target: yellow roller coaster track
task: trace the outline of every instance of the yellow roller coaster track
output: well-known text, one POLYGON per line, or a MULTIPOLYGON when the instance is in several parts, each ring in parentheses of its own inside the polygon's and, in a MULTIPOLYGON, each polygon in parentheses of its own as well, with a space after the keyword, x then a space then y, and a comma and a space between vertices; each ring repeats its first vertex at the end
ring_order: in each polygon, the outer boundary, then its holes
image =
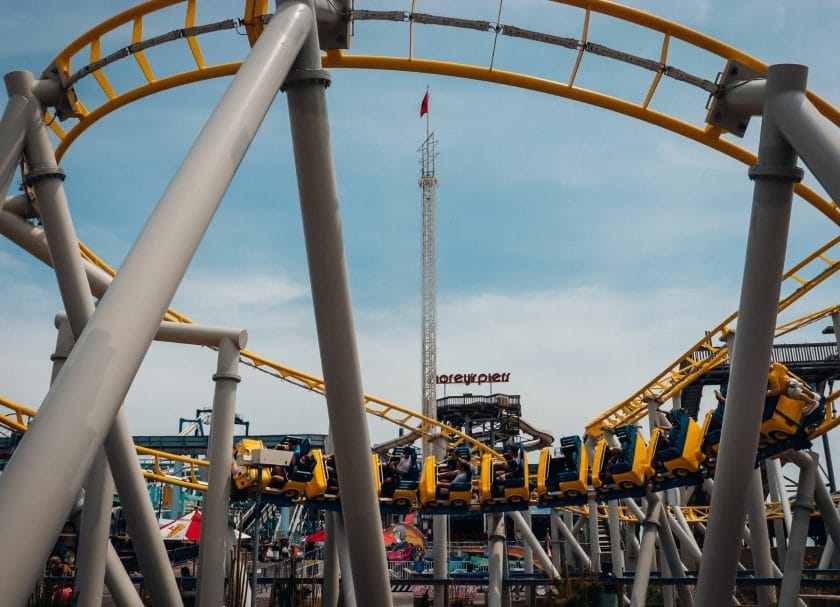
MULTIPOLYGON (((725 61, 736 60, 759 72, 766 72, 767 65, 742 51, 681 25, 644 12, 603 0, 546 0, 582 9, 583 13, 580 39, 567 39, 502 25, 458 19, 435 18, 429 22, 428 16, 389 11, 390 20, 409 22, 409 56, 358 56, 347 52, 329 51, 324 59, 324 67, 410 71, 479 80, 527 89, 583 102, 626 115, 666 129, 703 144, 747 164, 755 163, 755 154, 722 138, 724 132, 703 122, 694 125, 650 108, 650 104, 663 76, 690 83, 712 83, 686 73, 667 63, 670 40, 679 40, 701 51, 716 55, 725 61), (470 65, 419 58, 414 55, 412 38, 415 21, 419 22, 426 17, 428 23, 475 29, 475 25, 540 42, 559 43, 577 50, 577 59, 568 81, 562 82, 496 69, 492 66, 470 65), (654 73, 649 88, 641 103, 574 86, 585 53, 597 54, 633 64, 654 73), (594 43, 588 39, 591 13, 597 13, 647 29, 662 36, 660 57, 650 60, 594 43)), ((104 102, 89 106, 72 90, 64 113, 78 121, 68 129, 51 120, 53 130, 60 141, 56 152, 59 159, 79 135, 101 118, 134 101, 161 91, 191 83, 234 74, 241 61, 206 65, 197 36, 243 25, 252 44, 261 32, 268 5, 267 0, 246 0, 242 19, 195 26, 197 0, 150 0, 114 16, 80 36, 58 55, 46 73, 55 75, 68 88, 90 73, 106 98, 104 102), (190 53, 188 60, 195 65, 194 69, 172 74, 165 67, 153 69, 144 51, 153 46, 172 42, 182 38, 188 43, 179 47, 190 53), (133 88, 118 93, 105 74, 105 68, 127 56, 134 56, 144 80, 133 88), (142 36, 144 18, 152 13, 171 15, 175 5, 183 5, 183 21, 166 34, 148 39, 142 36), (101 56, 102 38, 121 36, 129 23, 131 27, 130 42, 105 58, 101 56), (73 73, 72 60, 87 50, 85 66, 73 73)), ((803 184, 797 184, 795 192, 840 226, 840 208, 803 184)), ((840 125, 840 112, 811 91, 808 96, 822 114, 836 125, 840 125)), ((377 11, 354 11, 371 15, 377 11)))
MULTIPOLYGON (((170 484, 201 491, 206 491, 207 485, 198 479, 198 468, 209 467, 209 461, 196 459, 137 446, 134 447, 139 457, 152 458, 152 470, 143 469, 143 474, 146 479, 170 484), (186 472, 190 478, 186 479, 167 475, 162 468, 171 468, 176 462, 187 465, 186 472)), ((20 434, 25 433, 29 425, 36 416, 36 411, 0 396, 0 405, 12 411, 12 415, 0 415, 0 426, 4 426, 13 432, 20 434)))
MULTIPOLYGON (((652 399, 662 403, 672 397, 696 379, 715 367, 727 361, 728 348, 720 342, 732 326, 738 315, 737 310, 709 332, 655 378, 627 399, 618 403, 587 424, 586 434, 598 439, 605 430, 612 430, 619 426, 637 421, 648 414, 647 400, 652 399)), ((827 243, 785 272, 782 287, 783 291, 796 284, 794 290, 780 301, 778 311, 781 312, 824 281, 840 269, 840 259, 830 259, 826 254, 840 244, 840 235, 827 243), (803 273, 814 274, 810 279, 803 278, 803 273)), ((781 326, 775 330, 778 336, 830 315, 840 309, 838 305, 829 307, 781 326)))
MULTIPOLYGON (((748 165, 757 161, 753 153, 723 138, 722 130, 704 124, 694 125, 649 107, 663 75, 714 92, 714 83, 686 73, 667 63, 671 39, 678 40, 727 61, 735 60, 759 72, 766 72, 767 65, 740 50, 676 23, 605 0, 549 0, 581 9, 581 33, 579 39, 567 39, 502 25, 397 12, 355 11, 357 18, 402 21, 409 23, 409 56, 361 56, 339 51, 329 51, 324 58, 324 67, 410 71, 459 77, 518 87, 587 103, 653 124, 703 144, 748 165), (424 21, 438 25, 490 30, 563 46, 577 51, 574 67, 566 83, 477 65, 469 65, 418 58, 413 52, 413 26, 424 21), (574 86, 586 52, 620 60, 649 70, 653 75, 647 94, 641 103, 574 86), (596 44, 589 39, 589 24, 593 12, 645 28, 662 36, 661 55, 653 61, 596 44)), ((68 90, 66 116, 77 120, 68 130, 48 116, 58 141, 57 154, 60 158, 77 137, 101 118, 138 99, 178 86, 236 73, 240 61, 206 65, 197 36, 244 25, 251 45, 257 40, 268 13, 268 0, 245 0, 243 18, 196 26, 197 0, 150 0, 112 17, 79 37, 58 55, 46 74, 54 74, 68 90), (188 43, 179 47, 188 52, 196 68, 173 74, 164 66, 154 71, 144 51, 148 48, 183 38, 188 43), (127 56, 133 56, 144 79, 134 87, 118 93, 105 74, 106 67, 127 56), (168 16, 177 5, 184 6, 182 26, 158 37, 143 39, 143 18, 169 8, 168 16), (76 95, 75 84, 91 73, 106 99, 101 104, 88 106, 76 95), (130 43, 107 56, 101 56, 102 37, 123 35, 131 23, 130 43), (72 72, 74 58, 82 59, 87 50, 87 64, 72 72)), ((734 314, 642 390, 601 415, 587 426, 587 433, 598 437, 604 429, 635 421, 646 414, 645 398, 666 399, 702 373, 725 360, 726 348, 712 344, 735 318, 734 314), (703 350, 710 354, 698 362, 691 355, 703 350)), ((369 412, 426 437, 442 432, 457 441, 472 440, 406 409, 374 397, 365 397, 369 412)), ((786 274, 786 280, 799 281, 800 288, 780 303, 780 311, 839 269, 837 263, 824 255, 837 242, 836 238, 786 274), (803 281, 798 275, 806 266, 823 261, 828 267, 811 280, 803 281)), ((320 379, 277 364, 249 351, 242 356, 255 366, 321 393, 325 387, 320 379)), ((795 192, 840 226, 840 208, 800 182, 795 192)), ((828 119, 840 127, 840 112, 810 91, 807 96, 828 119)), ((170 309, 165 319, 189 323, 187 318, 170 309)), ((101 267, 107 267, 83 248, 87 258, 101 267)))

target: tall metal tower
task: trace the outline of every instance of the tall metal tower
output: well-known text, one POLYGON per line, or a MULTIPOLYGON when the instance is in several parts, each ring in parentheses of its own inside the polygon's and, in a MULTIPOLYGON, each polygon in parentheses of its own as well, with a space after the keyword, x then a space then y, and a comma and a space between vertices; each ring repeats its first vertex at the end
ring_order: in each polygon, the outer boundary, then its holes
MULTIPOLYGON (((429 132, 428 113, 427 118, 427 135, 419 150, 421 158, 421 169, 419 183, 421 194, 421 264, 422 286, 422 341, 421 345, 422 375, 421 389, 422 393, 422 414, 436 419, 436 252, 435 237, 436 227, 435 216, 437 181, 435 174, 435 160, 437 155, 435 134, 429 132)), ((431 451, 428 441, 424 441, 424 456, 430 455, 431 451)))

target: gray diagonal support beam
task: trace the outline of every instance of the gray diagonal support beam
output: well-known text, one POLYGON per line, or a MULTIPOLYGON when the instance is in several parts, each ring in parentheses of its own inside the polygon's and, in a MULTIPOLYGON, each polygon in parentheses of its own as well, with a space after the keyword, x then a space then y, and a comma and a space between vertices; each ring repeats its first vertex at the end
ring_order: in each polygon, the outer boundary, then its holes
POLYGON ((7 559, 0 554, 0 595, 9 604, 22 604, 41 573, 46 558, 92 462, 109 429, 176 290, 232 178, 312 26, 312 11, 306 3, 289 1, 276 13, 243 63, 128 254, 121 269, 81 336, 57 379, 40 407, 37 423, 26 433, 0 478, 0 511, 9 515, 0 518, 0 545, 22 547, 7 559), (63 482, 51 484, 49 499, 44 499, 43 478, 61 478, 63 482), (11 513, 32 512, 23 522, 11 513))
POLYGON ((366 416, 341 225, 338 195, 331 146, 325 89, 330 77, 322 68, 316 29, 313 27, 285 85, 287 97, 312 295, 321 360, 325 382, 326 400, 338 474, 341 480, 342 510, 352 564, 352 573, 355 589, 364 589, 365 604, 374 607, 391 606, 391 598, 384 547, 381 537, 381 522, 369 448, 370 442, 366 416))
MULTIPOLYGON (((14 72, 6 76, 5 80, 8 93, 8 100, 0 121, 0 197, 4 199, 11 183, 16 168, 20 160, 23 149, 26 133, 27 117, 30 112, 30 103, 39 107, 41 105, 31 95, 31 79, 27 82, 18 77, 19 72, 14 72)), ((0 209, 4 204, 0 203, 0 209)))
POLYGON ((631 594, 631 607, 643 607, 646 603, 647 591, 651 570, 653 563, 656 543, 660 522, 660 512, 662 508, 661 501, 650 493, 647 503, 647 510, 643 525, 643 529, 633 586, 631 594))
POLYGON ((759 144, 758 163, 749 170, 755 183, 740 301, 735 351, 732 358, 727 401, 734 404, 726 407, 707 532, 700 569, 695 604, 699 607, 716 607, 731 601, 738 562, 738 545, 744 522, 749 492, 744 490, 750 483, 758 442, 770 357, 774 335, 788 233, 794 184, 802 178, 802 170, 796 166, 796 154, 777 128, 771 108, 773 96, 791 90, 805 90, 808 70, 802 66, 776 65, 769 68, 767 80, 767 94, 759 144))
POLYGON ((811 516, 814 510, 813 501, 817 467, 816 454, 795 452, 791 454, 790 459, 800 467, 800 473, 796 497, 793 507, 793 518, 781 587, 779 593, 779 607, 791 607, 800 601, 799 595, 803 563, 805 556, 805 548, 811 516))
POLYGON ((508 513, 511 519, 518 527, 522 535, 523 540, 540 562, 544 572, 548 575, 550 579, 560 579, 560 574, 554 566, 550 558, 546 553, 542 545, 533 532, 530 525, 524 516, 519 511, 512 511, 508 513))

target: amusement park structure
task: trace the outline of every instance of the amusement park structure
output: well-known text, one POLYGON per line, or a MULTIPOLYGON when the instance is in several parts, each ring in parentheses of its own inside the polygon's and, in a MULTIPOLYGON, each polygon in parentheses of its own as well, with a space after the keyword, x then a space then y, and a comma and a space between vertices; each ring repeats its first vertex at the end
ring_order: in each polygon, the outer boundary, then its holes
MULTIPOLYGON (((5 196, 18 166, 22 167, 23 192, 0 200, 0 233, 54 270, 64 309, 55 319, 58 329, 50 388, 37 410, 3 399, 2 425, 18 437, 0 477, 0 595, 5 605, 25 605, 68 516, 81 515, 76 586, 79 605, 101 604, 103 583, 118 605, 140 605, 140 597, 108 538, 107 524, 114 491, 119 495, 152 605, 183 605, 145 485, 148 478, 203 491, 197 603, 214 607, 223 603, 231 495, 328 511, 323 585, 325 604, 335 605, 340 588, 346 604, 393 605, 382 531, 382 513, 402 515, 417 510, 437 518, 470 512, 486 515, 488 605, 505 605, 505 520, 512 520, 527 547, 526 566, 538 561, 549 585, 561 578, 560 568, 527 523, 534 508, 549 508, 551 541, 566 548, 575 569, 597 577, 601 570, 601 518, 606 521, 612 572, 629 578, 629 604, 645 605, 658 542, 661 576, 675 581, 679 604, 705 607, 732 604, 742 575, 741 546, 750 545, 758 604, 792 605, 809 600, 801 590, 805 546, 815 510, 826 532, 818 568, 827 571, 840 540, 840 516, 810 443, 839 425, 833 381, 840 375, 840 304, 782 325, 777 316, 840 270, 840 236, 784 269, 794 193, 840 227, 840 112, 807 89, 807 67, 790 64, 769 65, 687 27, 605 0, 557 0, 581 11, 581 36, 569 38, 493 22, 400 11, 361 10, 348 0, 279 0, 273 13, 266 0, 246 0, 242 18, 196 24, 196 0, 150 0, 102 22, 72 42, 36 77, 27 70, 4 75, 8 99, 0 124, 0 182, 5 196), (480 80, 577 100, 664 128, 748 165, 754 191, 739 308, 633 395, 600 414, 582 430, 564 427, 561 441, 515 417, 477 427, 465 418, 451 424, 363 393, 325 99, 331 76, 325 68, 401 70, 480 80), (261 123, 281 91, 287 100, 323 379, 302 373, 246 349, 246 330, 199 324, 168 306, 261 123), (78 138, 102 118, 137 100, 180 85, 231 75, 230 83, 117 272, 78 241, 58 162, 78 138), (211 427, 205 460, 135 446, 121 406, 153 340, 214 348, 217 353, 211 427), (239 363, 249 364, 326 396, 332 455, 318 448, 281 454, 256 441, 233 443, 239 363), (561 82, 485 67, 415 57, 412 36, 417 24, 481 31, 568 49, 576 58, 569 81, 561 82), (410 437, 439 444, 465 479, 443 483, 440 457, 419 458, 390 486, 385 479, 386 454, 371 453, 367 414, 395 423, 410 437), (652 76, 641 104, 582 88, 574 84, 586 53, 632 65, 652 76), (592 41, 588 32, 593 13, 634 24, 662 37, 660 56, 650 59, 592 41), (406 57, 357 55, 348 50, 352 24, 364 20, 408 24, 410 44, 406 57), (775 337, 830 317, 835 335, 819 370, 773 352, 775 337), (649 107, 663 78, 707 92, 711 101, 692 124, 649 107), (201 49, 205 34, 244 28, 252 49, 244 59, 210 65, 201 49), (671 40, 716 55, 722 77, 693 75, 668 62, 671 40), (705 383, 722 387, 719 405, 697 420, 679 398, 705 383), (178 44, 191 66, 181 73, 152 63, 151 48, 178 44), (105 70, 122 61, 136 61, 141 79, 133 85, 111 83, 105 70), (754 116, 762 116, 757 155, 735 144, 754 116), (166 34, 144 38, 144 20, 171 18, 173 6, 181 10, 166 34), (800 468, 794 502, 789 503, 780 460, 800 468), (132 31, 121 49, 102 57, 101 39, 132 31), (824 198, 804 183, 800 159, 830 197, 824 198), (167 474, 166 459, 190 470, 186 477, 167 474), (274 467, 287 467, 285 484, 274 484, 274 467), (651 424, 647 441, 635 423, 646 416, 651 424), (98 86, 101 96, 87 98, 81 83, 98 86), (138 454, 155 460, 151 471, 137 465, 138 454), (589 551, 579 539, 587 528, 589 551), (515 427, 533 438, 523 442, 515 427)), ((511 411, 513 395, 495 395, 493 406, 511 411)))

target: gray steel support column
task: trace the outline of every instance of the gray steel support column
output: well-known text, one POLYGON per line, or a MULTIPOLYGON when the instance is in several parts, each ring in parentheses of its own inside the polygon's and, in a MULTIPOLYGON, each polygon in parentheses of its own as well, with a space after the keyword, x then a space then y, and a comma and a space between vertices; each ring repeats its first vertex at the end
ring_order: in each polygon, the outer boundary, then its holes
POLYGON ((506 537, 505 530, 504 515, 500 513, 491 513, 486 518, 489 524, 488 543, 488 578, 487 603, 488 607, 502 607, 502 602, 505 555, 505 541, 506 537))
POLYGON ((624 553, 621 547, 621 534, 618 505, 617 501, 608 501, 610 543, 612 567, 614 575, 618 576, 622 576, 624 571, 624 553))
MULTIPOLYGON (((676 577, 686 577, 686 570, 684 565, 680 558, 676 543, 673 536, 669 522, 670 517, 664 505, 660 510, 660 517, 659 540, 667 561, 671 576, 676 577)), ((690 607, 693 603, 692 595, 689 587, 680 583, 676 588, 680 601, 682 607, 690 607)), ((650 500, 651 493, 648 497, 650 500)))
POLYGON ((686 554, 699 563, 702 558, 702 552, 693 536, 684 529, 675 518, 671 516, 669 512, 665 510, 667 519, 672 532, 680 542, 681 547, 685 550, 686 554))
POLYGON ((336 545, 338 553, 339 563, 341 575, 341 590, 343 605, 345 607, 356 607, 357 603, 355 590, 354 579, 352 572, 353 566, 349 549, 347 536, 345 530, 345 523, 341 512, 334 512, 329 514, 332 516, 336 535, 336 545))
POLYGON ((109 542, 106 553, 105 583, 108 588, 112 598, 117 607, 144 607, 143 601, 141 600, 114 547, 109 542))
POLYGON ((225 563, 227 552, 226 541, 229 512, 232 450, 237 386, 241 379, 238 372, 240 350, 245 347, 246 341, 224 339, 219 344, 216 373, 212 376, 215 384, 211 427, 209 441, 211 445, 208 455, 210 462, 208 485, 202 508, 202 531, 199 546, 198 595, 197 604, 201 607, 216 607, 224 602, 225 563))
POLYGON ((552 579, 558 579, 560 574, 543 548, 540 542, 531 529, 530 520, 530 516, 526 517, 520 512, 511 510, 508 514, 513 522, 520 530, 526 550, 525 555, 531 554, 531 570, 528 572, 528 561, 526 557, 524 565, 526 573, 533 573, 533 556, 536 556, 542 566, 545 573, 552 579))
POLYGON ((82 512, 76 561, 77 567, 74 589, 78 595, 76 607, 102 607, 103 584, 105 579, 107 550, 110 545, 109 531, 113 504, 114 485, 104 450, 100 449, 88 476, 85 486, 85 504, 82 512))
POLYGON ((9 188, 22 153, 26 131, 27 117, 30 113, 29 104, 31 103, 40 109, 40 103, 32 98, 31 90, 32 78, 30 73, 28 81, 19 77, 20 72, 12 72, 4 78, 8 95, 7 103, 0 121, 0 195, 4 200, 9 188))
POLYGON ((366 604, 372 607, 391 605, 390 589, 369 445, 370 445, 356 341, 330 137, 325 91, 329 76, 322 69, 314 14, 309 14, 310 32, 285 85, 287 96, 314 310, 326 391, 326 398, 338 474, 342 481, 342 508, 351 558, 354 566, 352 571, 355 587, 365 589, 366 604))
POLYGON ((323 564, 323 586, 321 603, 322 607, 337 607, 340 595, 339 588, 339 567, 338 556, 335 533, 336 534, 335 524, 332 513, 328 512, 325 517, 325 542, 323 564))
POLYGON ((558 518, 557 523, 558 529, 563 536, 566 544, 580 563, 580 569, 587 569, 592 573, 592 566, 590 558, 575 537, 571 529, 566 524, 564 521, 558 518))
POLYGON ((643 525, 643 530, 637 562, 635 577, 631 594, 631 607, 645 607, 648 586, 654 555, 662 506, 661 501, 657 500, 648 500, 646 516, 643 525))
MULTIPOLYGON (((532 529, 532 519, 530 510, 526 510, 524 514, 517 511, 511 513, 511 517, 519 531, 523 541, 523 572, 527 577, 532 577, 534 572, 534 554, 535 550, 541 555, 540 560, 545 572, 549 574, 553 580, 557 578, 556 572, 552 571, 553 567, 550 559, 539 542, 534 535, 532 529), (521 522, 516 521, 521 518, 521 522)), ((525 587, 525 601, 527 605, 531 605, 535 598, 533 585, 525 587)))
MULTIPOLYGON (((232 81, 125 260, 118 274, 75 346, 62 371, 39 409, 38 422, 26 433, 0 478, 0 512, 33 512, 24 520, 14 517, 0 518, 0 545, 22 547, 12 553, 0 554, 0 594, 8 604, 22 604, 42 572, 43 564, 70 506, 75 500, 94 457, 115 417, 178 285, 232 177, 286 75, 312 23, 310 8, 301 2, 289 2, 271 20, 232 81), (44 499, 43 478, 62 478, 62 483, 51 484, 49 499, 44 499)), ((121 494, 119 474, 111 460, 112 470, 121 494)), ((174 587, 174 577, 169 569, 168 576, 174 587)), ((181 604, 178 598, 170 603, 166 606, 181 604)))
POLYGON ((589 550, 592 574, 597 576, 600 572, 600 538, 597 511, 597 504, 594 500, 590 500, 588 504, 588 524, 590 544, 589 550))
POLYGON ((779 607, 789 607, 798 603, 802 569, 805 553, 805 545, 807 540, 811 514, 813 513, 813 500, 817 466, 815 454, 807 455, 796 453, 802 457, 789 458, 801 467, 796 498, 794 504, 793 523, 791 529, 781 588, 779 594, 779 607))
POLYGON ((750 177, 755 180, 754 194, 739 308, 737 346, 731 361, 728 401, 737 405, 726 408, 715 479, 716 489, 712 497, 711 512, 697 586, 697 606, 716 607, 730 601, 737 568, 739 533, 744 521, 747 493, 743 490, 749 483, 756 451, 779 298, 794 185, 801 177, 802 171, 796 167, 796 154, 778 130, 772 108, 773 97, 786 91, 805 89, 807 69, 801 66, 778 65, 769 67, 767 81, 767 98, 761 132, 757 165, 750 169, 750 177))
POLYGON ((561 566, 561 544, 560 533, 558 524, 559 516, 559 512, 555 509, 550 509, 550 537, 552 554, 551 556, 551 560, 554 567, 559 570, 561 566))
MULTIPOLYGON (((439 580, 448 578, 449 536, 449 517, 444 515, 437 515, 432 518, 433 552, 433 577, 439 580)), ((445 455, 444 441, 441 437, 433 442, 430 449, 437 461, 441 461, 445 455)), ((434 594, 434 607, 444 607, 445 601, 445 592, 436 591, 441 587, 436 587, 434 594)))
POLYGON ((834 546, 833 539, 829 536, 826 540, 820 559, 818 567, 820 569, 827 569, 831 568, 831 562, 834 555, 834 546))
MULTIPOLYGON (((660 577, 669 578, 673 576, 673 575, 661 541, 657 542, 659 558, 660 577)), ((661 588, 663 601, 663 607, 675 607, 675 601, 674 586, 662 584, 661 588)))
POLYGON ((777 458, 773 460, 766 460, 767 477, 771 500, 780 503, 782 507, 783 517, 780 519, 773 519, 775 541, 776 539, 777 557, 780 562, 784 562, 786 554, 787 540, 785 530, 790 528, 789 524, 791 515, 789 502, 783 492, 783 486, 780 488, 778 479, 781 474, 781 465, 777 458))
MULTIPOLYGON (((79 253, 75 232, 63 187, 63 175, 58 167, 39 104, 30 105, 24 154, 30 167, 31 185, 40 204, 40 214, 59 288, 73 337, 79 338, 93 313, 93 301, 79 253)), ((144 489, 138 499, 129 495, 120 496, 135 539, 141 566, 150 582, 150 594, 157 604, 177 605, 179 600, 176 586, 145 486, 145 482, 137 465, 130 434, 126 428, 121 437, 129 448, 116 451, 126 460, 113 465, 136 483, 141 483, 144 489), (142 554, 154 559, 144 561, 142 554), (165 567, 159 563, 160 558, 167 563, 165 567)), ((107 480, 107 462, 102 461, 95 463, 94 477, 88 480, 87 503, 82 519, 81 539, 82 557, 89 562, 83 567, 76 587, 83 592, 83 605, 94 605, 103 585, 105 561, 113 486, 107 480), (93 486, 101 493, 91 493, 93 486)), ((31 81, 31 74, 20 72, 8 75, 7 81, 13 76, 22 81, 31 81)), ((121 478, 123 484, 131 481, 121 478)))
MULTIPOLYGON (((149 497, 145 480, 138 465, 131 433, 124 415, 117 415, 104 442, 113 477, 131 534, 138 560, 146 582, 152 604, 156 606, 174 606, 181 605, 180 595, 162 538, 160 534, 158 521, 149 497)), ((73 353, 80 347, 77 345, 73 353)), ((64 374, 70 369, 66 368, 64 374)))
MULTIPOLYGON (((749 490, 752 496, 748 498, 748 511, 750 534, 750 541, 755 577, 766 578, 773 577, 772 561, 767 523, 765 501, 760 469, 754 469, 749 490)), ((756 587, 759 607, 768 607, 776 602, 775 590, 774 586, 760 585, 756 587)))
MULTIPOLYGON (((818 509, 822 517, 826 530, 828 536, 832 539, 835 546, 840 545, 840 515, 835 508, 831 495, 823 482, 817 468, 814 496, 818 509)), ((799 462, 796 460, 807 457, 806 452, 801 452, 796 455, 797 459, 791 458, 791 461, 799 462)), ((816 460, 818 454, 812 454, 816 460)))
MULTIPOLYGON (((127 572, 118 557, 109 539, 109 530, 107 526, 110 521, 110 514, 113 492, 113 483, 103 451, 98 459, 106 466, 107 475, 103 481, 110 485, 110 491, 106 488, 100 489, 92 488, 90 496, 93 501, 96 494, 107 498, 107 507, 98 506, 100 521, 106 527, 103 531, 80 524, 88 530, 80 533, 79 548, 77 555, 77 569, 75 590, 79 595, 80 606, 90 593, 87 588, 94 588, 104 578, 97 569, 101 565, 94 563, 89 565, 87 574, 83 563, 91 563, 91 557, 87 556, 88 548, 82 548, 82 544, 98 537, 104 539, 105 547, 104 580, 118 607, 133 607, 141 602, 127 572)), ((62 368, 75 342, 68 320, 64 318, 57 325, 56 351, 51 355, 52 366, 50 385, 54 382, 62 368)), ((92 513, 98 507, 94 504, 90 509, 84 508, 82 515, 86 512, 92 513)), ((84 496, 76 500, 80 507, 84 507, 84 496)), ((100 590, 98 598, 100 605, 102 596, 100 590)))

